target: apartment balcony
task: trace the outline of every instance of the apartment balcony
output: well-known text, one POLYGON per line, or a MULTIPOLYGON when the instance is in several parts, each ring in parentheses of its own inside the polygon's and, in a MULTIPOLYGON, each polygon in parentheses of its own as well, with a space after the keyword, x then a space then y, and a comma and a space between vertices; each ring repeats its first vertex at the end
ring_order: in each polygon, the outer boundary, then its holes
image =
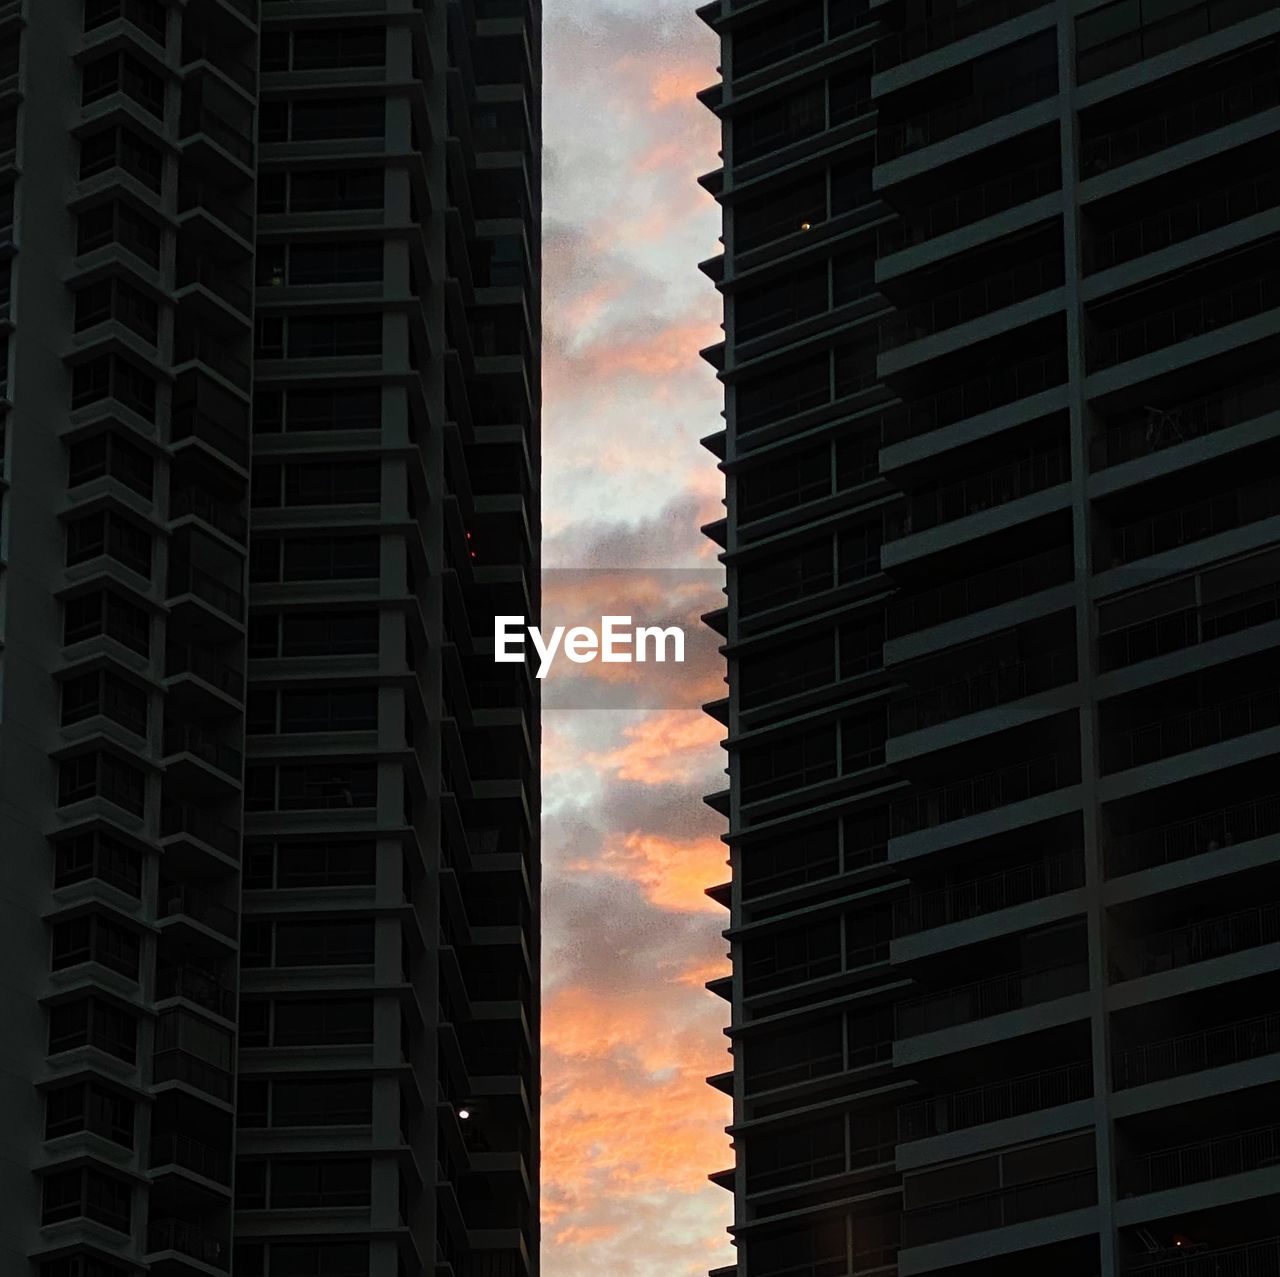
POLYGON ((1166 449, 1280 412, 1280 377, 1267 375, 1233 385, 1205 396, 1166 407, 1160 406, 1148 407, 1108 426, 1105 433, 1094 439, 1092 449, 1092 468, 1097 471, 1161 452, 1166 449))
POLYGON ((1046 0, 993 0, 977 7, 954 2, 950 7, 938 6, 933 17, 926 21, 917 23, 898 33, 882 37, 875 45, 874 71, 878 75, 1008 21, 1047 6, 1046 0))
POLYGON ((194 440, 206 445, 218 455, 242 470, 248 466, 249 456, 248 413, 244 413, 243 420, 234 423, 223 417, 202 409, 194 403, 175 406, 171 432, 171 439, 175 445, 187 440, 194 440))
POLYGON ((894 939, 913 935, 991 914, 1077 889, 1085 885, 1085 867, 1083 851, 1078 850, 1011 868, 933 891, 912 895, 894 903, 894 939))
POLYGON ((189 1086, 205 1095, 227 1104, 231 1104, 233 1092, 233 1077, 230 1072, 188 1051, 177 1048, 168 1048, 156 1052, 153 1061, 153 1082, 158 1085, 168 1082, 179 1082, 189 1086))
POLYGON ((187 790, 217 795, 229 786, 239 787, 243 766, 243 754, 213 733, 193 724, 177 726, 167 726, 163 732, 162 751, 167 775, 179 778, 187 790))
POLYGON ((218 498, 206 488, 181 487, 171 490, 169 512, 171 522, 187 517, 197 519, 235 543, 238 548, 246 547, 248 535, 248 521, 232 503, 218 498))
MULTIPOLYGON (((1082 142, 1081 178, 1087 182, 1093 179, 1101 188, 1103 175, 1115 173, 1118 180, 1104 184, 1109 188, 1122 186, 1124 175, 1116 171, 1193 139, 1203 137, 1280 105, 1280 70, 1269 69, 1238 80, 1230 85, 1189 98, 1183 97, 1171 108, 1149 114, 1137 122, 1093 137, 1085 136, 1082 142)), ((1086 186, 1086 193, 1091 198, 1095 192, 1086 186)))
POLYGON ((242 395, 248 395, 252 378, 250 364, 230 350, 227 342, 206 332, 189 329, 178 333, 174 347, 174 359, 175 371, 188 364, 201 365, 205 371, 214 373, 242 395))
POLYGON ((1122 1197, 1135 1197, 1265 1169, 1272 1170, 1280 1163, 1280 1123, 1188 1144, 1120 1161, 1117 1168, 1118 1189, 1122 1197))
POLYGON ((1088 1061, 1065 1065, 1031 1074, 936 1096, 930 1099, 900 1106, 897 1112, 899 1143, 908 1143, 994 1123, 1078 1102, 1093 1096, 1092 1070, 1088 1061))
POLYGON ((169 1218, 152 1221, 147 1228, 146 1251, 153 1272, 203 1273, 210 1269, 226 1273, 230 1268, 231 1249, 228 1239, 207 1232, 189 1221, 169 1218), (188 1264, 186 1260, 194 1260, 196 1264, 188 1264))
POLYGON ((1204 748, 1280 725, 1280 690, 1265 690, 1236 699, 1149 723, 1125 732, 1104 736, 1102 742, 1102 773, 1107 774, 1130 769, 1204 748))
POLYGON ((244 614, 244 600, 242 592, 209 572, 179 560, 170 564, 166 597, 172 612, 179 614, 177 619, 193 632, 208 640, 230 641, 239 636, 244 614))
POLYGON ((212 932, 228 941, 234 942, 238 928, 238 915, 234 910, 220 903, 196 888, 186 883, 177 883, 160 887, 157 903, 157 915, 163 927, 166 919, 183 919, 196 924, 207 932, 212 932))
POLYGON ((162 965, 157 968, 156 991, 157 1000, 181 998, 229 1020, 236 1018, 236 999, 234 990, 221 982, 217 976, 199 967, 187 965, 162 965))
POLYGON ((1280 1277, 1280 1237, 1227 1247, 1211 1248, 1201 1245, 1171 1248, 1162 1253, 1130 1262, 1123 1269, 1125 1277, 1280 1277))
POLYGON ((250 288, 239 283, 234 277, 239 263, 235 263, 200 257, 192 260, 180 260, 175 288, 180 303, 203 296, 199 311, 202 316, 222 325, 225 331, 233 332, 236 324, 247 325, 253 312, 254 295, 250 288))
POLYGON ((1280 905, 1263 905, 1234 913, 1188 923, 1169 930, 1123 943, 1114 956, 1112 966, 1112 983, 1120 983, 1178 969, 1280 942, 1280 905))
POLYGON ((150 1147, 150 1168, 153 1175, 171 1167, 191 1172, 201 1178, 223 1186, 231 1185, 230 1159, 226 1152, 184 1134, 173 1133, 153 1138, 150 1147))
POLYGON ((1278 793, 1149 829, 1110 838, 1105 843, 1105 854, 1108 877, 1116 877, 1174 863, 1191 857, 1245 844, 1280 833, 1280 797, 1278 793))
POLYGON ((237 203, 229 190, 211 183, 180 180, 178 198, 178 219, 180 228, 198 219, 215 232, 224 247, 237 249, 247 254, 254 238, 254 217, 237 203))
POLYGON ((1112 1065, 1113 1086, 1119 1091, 1255 1060, 1280 1053, 1280 1014, 1271 1014, 1214 1027, 1117 1052, 1112 1065))
POLYGON ((233 707, 229 701, 238 705, 243 701, 245 686, 244 670, 222 659, 217 650, 193 643, 168 643, 166 647, 164 675, 170 694, 177 698, 174 703, 184 705, 198 717, 224 715, 233 707))
POLYGON ((187 102, 183 105, 179 129, 179 141, 185 155, 198 154, 211 171, 223 173, 229 180, 252 176, 254 162, 254 142, 248 127, 240 125, 220 113, 196 103, 187 102))
POLYGON ((208 814, 203 808, 192 805, 166 803, 161 812, 160 836, 168 854, 181 863, 190 863, 193 857, 207 865, 210 859, 216 865, 222 866, 225 861, 238 862, 240 855, 240 832, 233 826, 208 814), (180 854, 179 848, 184 849, 186 854, 180 854))

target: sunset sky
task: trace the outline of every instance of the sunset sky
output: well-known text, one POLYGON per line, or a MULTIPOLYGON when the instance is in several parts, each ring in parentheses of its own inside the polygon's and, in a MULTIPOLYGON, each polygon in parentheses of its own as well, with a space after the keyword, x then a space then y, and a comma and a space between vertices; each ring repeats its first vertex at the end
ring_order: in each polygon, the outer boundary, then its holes
MULTIPOLYGON (((726 876, 723 823, 700 799, 723 783, 720 729, 699 707, 724 691, 709 637, 684 666, 632 667, 625 687, 565 683, 601 671, 595 664, 551 674, 543 725, 544 795, 543 1272, 548 1277, 685 1277, 731 1261, 729 1196, 707 1182, 706 1174, 728 1164, 728 1102, 705 1085, 705 1076, 726 1067, 725 1006, 702 987, 725 968, 724 914, 702 891, 726 876)), ((637 624, 676 618, 692 631, 698 614, 720 601, 715 551, 697 529, 720 514, 721 476, 696 440, 720 426, 718 383, 696 352, 720 337, 718 296, 695 264, 717 250, 718 211, 695 178, 717 164, 718 127, 693 94, 716 79, 716 42, 685 0, 546 0, 545 15, 544 446, 545 621, 592 624, 605 612, 634 612, 637 624)))

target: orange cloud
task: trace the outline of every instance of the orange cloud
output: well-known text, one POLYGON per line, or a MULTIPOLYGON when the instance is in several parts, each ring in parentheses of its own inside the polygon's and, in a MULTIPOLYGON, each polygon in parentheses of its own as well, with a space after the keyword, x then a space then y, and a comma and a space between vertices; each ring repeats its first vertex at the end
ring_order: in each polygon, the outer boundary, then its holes
POLYGON ((723 735, 722 726, 701 712, 675 709, 656 712, 624 728, 625 744, 601 754, 589 755, 589 760, 621 779, 648 784, 662 784, 689 780, 708 773, 710 760, 719 756, 710 752, 712 747, 718 745, 723 735))
POLYGON ((638 884, 649 902, 659 908, 680 912, 723 912, 720 906, 705 896, 705 889, 726 877, 724 847, 718 838, 707 837, 681 840, 640 832, 632 832, 610 841, 598 859, 575 861, 568 867, 579 872, 604 872, 613 874, 638 884))

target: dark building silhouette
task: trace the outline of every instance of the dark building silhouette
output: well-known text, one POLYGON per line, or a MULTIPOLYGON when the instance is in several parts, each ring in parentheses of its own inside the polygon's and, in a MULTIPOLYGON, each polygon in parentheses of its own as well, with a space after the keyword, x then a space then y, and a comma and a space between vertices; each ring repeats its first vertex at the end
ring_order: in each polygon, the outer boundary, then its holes
POLYGON ((1067 1277, 1280 1273, 1280 1017, 1280 801, 1274 757, 1280 748, 1280 362, 1280 8, 1266 1, 714 1, 698 11, 721 38, 723 80, 701 96, 723 121, 723 166, 703 180, 724 208, 724 252, 702 266, 725 296, 725 341, 705 352, 726 385, 726 428, 705 440, 726 475, 727 517, 707 528, 728 565, 728 605, 708 618, 726 641, 729 695, 708 708, 728 728, 729 788, 707 800, 728 818, 732 880, 710 891, 729 911, 733 974, 710 986, 729 1003, 731 1067, 710 1082, 733 1098, 734 1167, 711 1177, 733 1193, 737 1262, 715 1277, 831 1277, 875 1273, 1067 1277))
POLYGON ((0 5, 0 501, 0 1015, 0 1272, 38 1277, 218 1277, 530 1277, 537 1272, 538 747, 536 687, 523 668, 491 663, 492 615, 538 612, 540 6, 536 0, 5 0, 0 5))

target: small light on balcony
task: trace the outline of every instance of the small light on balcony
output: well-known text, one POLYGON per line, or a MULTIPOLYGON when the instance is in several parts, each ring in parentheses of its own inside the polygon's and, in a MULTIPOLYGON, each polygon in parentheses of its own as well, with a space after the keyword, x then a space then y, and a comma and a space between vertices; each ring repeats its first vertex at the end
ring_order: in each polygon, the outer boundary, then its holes
POLYGON ((800 223, 800 230, 805 232, 809 231, 812 227, 811 223, 807 221, 800 223))
POLYGON ((458 1110, 458 1118, 463 1121, 468 1120, 471 1116, 470 1110, 464 1107, 458 1110))

